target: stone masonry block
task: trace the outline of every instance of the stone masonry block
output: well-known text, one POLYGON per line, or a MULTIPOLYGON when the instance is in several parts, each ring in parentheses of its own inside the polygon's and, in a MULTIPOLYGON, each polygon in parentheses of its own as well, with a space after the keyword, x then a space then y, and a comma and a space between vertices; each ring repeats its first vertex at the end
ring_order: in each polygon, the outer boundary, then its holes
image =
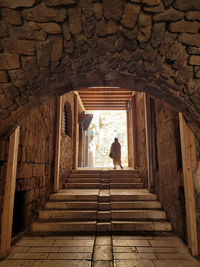
POLYGON ((13 9, 20 7, 31 7, 35 4, 36 0, 14 0, 16 1, 10 0, 1 0, 0 5, 0 7, 7 7, 13 9))
POLYGON ((121 22, 124 26, 131 29, 134 28, 135 25, 139 15, 140 11, 140 6, 138 5, 136 5, 128 3, 129 4, 126 4, 123 15, 121 22))
POLYGON ((186 14, 187 21, 188 20, 196 21, 194 20, 199 21, 200 21, 200 11, 188 11, 186 14))
POLYGON ((183 12, 178 11, 172 8, 170 8, 166 10, 153 16, 153 20, 156 21, 177 21, 181 19, 185 16, 185 13, 183 12))
POLYGON ((1 70, 0 73, 0 82, 8 82, 8 77, 6 71, 1 70))
POLYGON ((15 25, 20 25, 22 24, 22 20, 20 15, 20 11, 17 10, 13 10, 8 8, 4 8, 3 10, 2 8, 1 14, 3 18, 7 23, 15 25))
POLYGON ((81 15, 79 10, 75 8, 71 8, 68 10, 69 18, 69 24, 71 33, 75 35, 80 33, 82 31, 81 20, 81 15))
POLYGON ((170 31, 173 32, 182 32, 197 33, 200 28, 200 22, 194 22, 182 20, 182 21, 175 22, 170 24, 170 31))
POLYGON ((174 4, 175 8, 176 8, 183 11, 190 10, 200 10, 200 7, 199 0, 192 0, 188 1, 182 0, 176 0, 174 4))
POLYGON ((200 65, 200 56, 195 55, 191 55, 193 56, 190 56, 189 60, 189 64, 192 65, 200 65))
POLYGON ((0 69, 6 69, 4 70, 15 69, 19 69, 20 67, 20 63, 19 56, 20 55, 16 54, 2 53, 4 54, 0 54, 0 69))
POLYGON ((178 38, 179 41, 187 45, 193 46, 200 47, 200 34, 183 33, 181 33, 178 38))
POLYGON ((117 21, 119 21, 122 15, 123 3, 123 1, 121 0, 103 0, 103 8, 104 16, 108 19, 112 18, 113 19, 117 21))
POLYGON ((65 6, 70 5, 77 3, 76 2, 76 0, 44 0, 45 4, 48 6, 60 6, 67 5, 65 6))
POLYGON ((33 41, 25 40, 19 40, 12 38, 7 38, 3 40, 2 44, 5 51, 10 53, 26 55, 35 55, 35 43, 33 41))
POLYGON ((41 4, 37 5, 32 8, 24 9, 22 12, 22 16, 26 19, 31 21, 42 22, 49 22, 51 21, 60 22, 65 20, 67 13, 66 9, 62 8, 58 9, 46 7, 42 2, 41 4))
POLYGON ((57 34, 61 33, 61 28, 59 24, 55 23, 51 23, 53 22, 49 23, 40 23, 38 24, 42 29, 43 30, 48 33, 53 34, 57 34))

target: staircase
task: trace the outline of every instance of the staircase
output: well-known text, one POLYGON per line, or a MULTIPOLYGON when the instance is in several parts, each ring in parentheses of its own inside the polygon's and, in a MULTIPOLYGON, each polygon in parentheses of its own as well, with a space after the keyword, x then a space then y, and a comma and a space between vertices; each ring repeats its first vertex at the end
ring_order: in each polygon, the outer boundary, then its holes
POLYGON ((106 232, 111 231, 115 232, 132 231, 136 232, 163 231, 171 231, 171 224, 166 219, 166 213, 161 208, 161 204, 157 199, 155 194, 150 193, 144 188, 144 184, 137 170, 110 170, 106 171, 100 170, 77 170, 71 172, 64 186, 64 189, 55 194, 50 195, 49 202, 47 202, 44 210, 40 211, 38 221, 31 224, 31 229, 33 233, 43 233, 84 232, 106 232))

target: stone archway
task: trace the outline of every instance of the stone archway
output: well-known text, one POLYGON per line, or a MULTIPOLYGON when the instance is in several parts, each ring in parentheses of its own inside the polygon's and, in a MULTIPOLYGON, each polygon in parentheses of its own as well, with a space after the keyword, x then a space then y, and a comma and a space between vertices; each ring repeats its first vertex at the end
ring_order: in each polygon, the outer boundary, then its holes
POLYGON ((200 66, 200 24, 199 20, 200 14, 200 5, 198 0, 187 1, 183 0, 105 0, 101 1, 83 0, 43 0, 39 1, 33 0, 3 0, 0 4, 1 11, 0 32, 0 80, 1 84, 0 107, 0 135, 4 135, 10 130, 14 128, 17 124, 31 109, 52 98, 74 89, 78 89, 89 86, 115 86, 131 88, 136 91, 143 91, 169 104, 177 110, 183 112, 195 131, 200 124, 200 66))

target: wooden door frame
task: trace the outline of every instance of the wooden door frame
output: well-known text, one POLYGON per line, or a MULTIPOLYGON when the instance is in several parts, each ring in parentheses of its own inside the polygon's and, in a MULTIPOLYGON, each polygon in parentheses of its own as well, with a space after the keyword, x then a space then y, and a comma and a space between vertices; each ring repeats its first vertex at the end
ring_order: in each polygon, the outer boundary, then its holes
POLYGON ((1 236, 1 256, 4 257, 6 256, 11 246, 12 234, 13 217, 14 203, 15 192, 16 182, 17 162, 18 152, 19 143, 20 131, 20 127, 18 126, 15 130, 10 136, 9 141, 9 146, 8 157, 6 173, 6 180, 5 189, 4 200, 2 217, 1 236))
POLYGON ((195 140, 195 136, 187 125, 182 113, 179 113, 180 136, 181 140, 182 163, 183 167, 184 188, 185 196, 186 216, 187 232, 188 246, 193 256, 197 256, 198 254, 198 242, 197 235, 196 214, 194 194, 193 173, 193 165, 192 167, 194 157, 192 156, 196 151, 195 140))
POLYGON ((62 96, 59 96, 57 100, 57 114, 56 131, 56 138, 55 155, 55 160, 54 177, 54 193, 57 193, 59 189, 60 164, 60 145, 61 141, 62 121, 63 105, 62 100, 62 96))

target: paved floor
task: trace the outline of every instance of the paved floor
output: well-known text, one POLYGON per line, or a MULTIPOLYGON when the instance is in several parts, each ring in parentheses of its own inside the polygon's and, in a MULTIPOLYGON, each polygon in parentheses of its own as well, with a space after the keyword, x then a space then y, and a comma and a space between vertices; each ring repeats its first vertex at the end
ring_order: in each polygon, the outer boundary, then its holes
POLYGON ((13 247, 9 256, 4 261, 0 262, 0 267, 40 267, 97 267, 169 267, 195 267, 200 266, 199 262, 190 255, 187 248, 181 240, 175 236, 135 236, 128 235, 96 236, 92 235, 84 236, 74 236, 60 236, 38 237, 24 237, 13 247))

